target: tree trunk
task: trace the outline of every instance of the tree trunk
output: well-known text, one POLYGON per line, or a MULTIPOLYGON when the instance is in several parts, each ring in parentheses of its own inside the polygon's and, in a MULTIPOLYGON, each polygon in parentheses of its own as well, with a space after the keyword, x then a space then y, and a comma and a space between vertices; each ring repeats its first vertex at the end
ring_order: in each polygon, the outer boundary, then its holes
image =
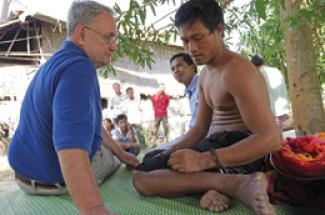
POLYGON ((297 15, 294 8, 299 8, 301 1, 293 0, 285 0, 285 10, 282 11, 282 21, 284 25, 285 37, 285 43, 286 61, 288 70, 289 86, 289 90, 292 106, 293 116, 295 123, 295 131, 298 136, 312 134, 316 132, 325 131, 325 116, 324 107, 322 103, 320 82, 316 74, 316 59, 314 49, 311 25, 304 18, 300 19, 301 26, 298 30, 294 30, 284 21, 286 17, 291 17, 297 15))

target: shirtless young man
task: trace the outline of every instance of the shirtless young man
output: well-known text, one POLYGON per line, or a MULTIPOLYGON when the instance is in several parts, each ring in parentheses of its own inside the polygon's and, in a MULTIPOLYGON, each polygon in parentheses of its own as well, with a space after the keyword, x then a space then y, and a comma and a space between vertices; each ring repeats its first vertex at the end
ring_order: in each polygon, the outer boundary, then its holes
POLYGON ((237 54, 232 52, 225 47, 222 39, 224 31, 224 24, 222 10, 214 0, 190 0, 181 6, 176 13, 175 22, 186 50, 190 54, 197 64, 206 66, 200 74, 200 90, 198 114, 195 124, 180 141, 164 153, 170 155, 168 162, 170 169, 161 169, 148 172, 134 171, 134 185, 138 192, 144 195, 157 195, 169 197, 180 196, 193 193, 204 193, 200 201, 201 206, 211 211, 223 211, 229 207, 229 201, 225 194, 237 198, 259 215, 275 214, 266 193, 267 181, 263 173, 259 172, 244 174, 220 174, 210 171, 202 171, 218 167, 223 169, 234 168, 256 161, 266 155, 279 149, 281 142, 280 135, 269 107, 266 85, 261 75, 254 66, 237 54), (245 138, 229 146, 204 152, 200 152, 188 149, 205 138, 210 128, 210 135, 218 135, 226 131, 230 133, 235 131, 248 132, 252 133, 245 138))

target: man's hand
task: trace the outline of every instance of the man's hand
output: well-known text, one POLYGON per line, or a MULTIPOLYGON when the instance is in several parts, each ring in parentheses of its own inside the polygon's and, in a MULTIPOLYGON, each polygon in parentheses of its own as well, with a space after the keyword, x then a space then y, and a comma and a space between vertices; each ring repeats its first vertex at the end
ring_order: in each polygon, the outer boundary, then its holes
POLYGON ((81 213, 81 215, 119 215, 116 213, 114 213, 108 209, 103 206, 98 206, 96 207, 95 207, 81 213))
POLYGON ((125 164, 129 165, 135 168, 136 167, 139 165, 139 161, 137 159, 134 155, 123 150, 119 153, 118 157, 121 161, 122 162, 125 164))
POLYGON ((146 172, 159 169, 166 169, 168 168, 167 163, 169 156, 159 152, 164 151, 162 150, 157 150, 154 152, 150 152, 146 154, 143 160, 143 162, 135 169, 142 171, 146 171, 146 172))
POLYGON ((182 149, 174 152, 170 155, 170 159, 168 160, 168 164, 171 168, 172 169, 179 172, 188 173, 193 172, 197 172, 211 168, 211 157, 209 153, 209 152, 200 153, 190 149, 182 149))
POLYGON ((127 144, 128 146, 128 148, 140 148, 140 145, 136 143, 131 143, 127 144))
POLYGON ((132 124, 128 124, 128 130, 132 130, 134 126, 132 124))

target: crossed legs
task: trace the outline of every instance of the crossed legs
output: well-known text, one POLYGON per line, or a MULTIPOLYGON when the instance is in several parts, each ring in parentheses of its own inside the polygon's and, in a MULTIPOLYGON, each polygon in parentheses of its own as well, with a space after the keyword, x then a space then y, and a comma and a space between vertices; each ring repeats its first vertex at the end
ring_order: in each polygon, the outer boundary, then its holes
POLYGON ((267 184, 267 180, 263 173, 256 173, 248 175, 224 174, 219 174, 212 172, 180 173, 167 169, 162 169, 149 172, 134 171, 133 182, 134 186, 139 193, 143 195, 157 195, 167 197, 176 197, 194 193, 205 193, 200 200, 201 207, 217 212, 227 209, 229 206, 229 202, 225 194, 239 199, 243 203, 251 209, 258 215, 276 215, 270 203, 266 192, 267 184))

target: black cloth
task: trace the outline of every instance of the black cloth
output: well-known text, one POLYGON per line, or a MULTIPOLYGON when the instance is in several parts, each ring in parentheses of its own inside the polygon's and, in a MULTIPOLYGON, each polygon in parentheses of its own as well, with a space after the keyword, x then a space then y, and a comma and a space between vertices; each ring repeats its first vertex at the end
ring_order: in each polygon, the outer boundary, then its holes
POLYGON ((140 148, 127 148, 129 149, 125 149, 125 151, 130 153, 136 156, 140 153, 140 148))
MULTIPOLYGON (((226 147, 232 145, 237 142, 251 135, 251 132, 231 131, 222 131, 224 132, 219 132, 211 135, 207 137, 201 141, 197 144, 196 144, 189 148, 195 151, 202 152, 208 151, 212 148, 217 149, 226 147)), ((169 168, 167 163, 169 156, 162 153, 165 150, 154 150, 147 153, 144 157, 143 162, 135 169, 142 171, 146 171, 146 172, 158 169, 162 169, 169 168)), ((253 172, 260 171, 264 168, 266 159, 265 157, 257 160, 249 164, 235 167, 216 168, 212 170, 222 173, 235 174, 249 174, 253 172)))

